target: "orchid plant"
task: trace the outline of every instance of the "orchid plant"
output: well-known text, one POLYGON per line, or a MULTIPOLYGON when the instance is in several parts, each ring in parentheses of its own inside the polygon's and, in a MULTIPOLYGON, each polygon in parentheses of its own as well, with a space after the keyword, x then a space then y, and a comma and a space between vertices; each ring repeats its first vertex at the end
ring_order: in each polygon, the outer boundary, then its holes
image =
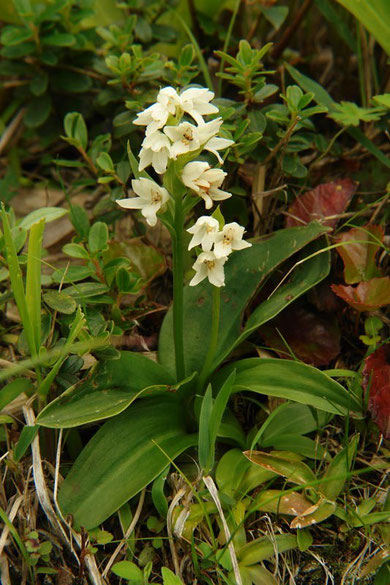
POLYGON ((173 274, 173 304, 165 316, 160 332, 157 362, 137 352, 121 351, 119 359, 100 361, 88 376, 45 407, 37 418, 38 424, 53 428, 70 428, 108 418, 84 448, 60 488, 58 499, 63 515, 72 515, 74 527, 92 528, 98 525, 153 481, 152 497, 158 511, 163 515, 169 511, 163 490, 167 469, 173 460, 187 450, 196 447, 203 477, 213 473, 217 438, 243 450, 251 448, 253 438, 258 436, 256 427, 246 436, 228 404, 232 394, 243 390, 276 396, 334 414, 362 413, 360 399, 323 372, 297 361, 268 358, 232 359, 232 352, 258 328, 281 312, 285 307, 327 276, 330 265, 328 252, 321 240, 329 229, 315 222, 305 226, 280 230, 265 238, 250 243, 244 239, 245 228, 234 221, 226 222, 218 206, 212 214, 195 216, 198 207, 208 210, 232 196, 222 187, 226 176, 221 155, 235 143, 223 134, 223 121, 213 100, 214 93, 207 88, 191 87, 179 92, 173 87, 160 89, 155 103, 137 115, 133 123, 146 129, 138 159, 128 146, 129 161, 133 174, 131 197, 116 201, 124 209, 139 210, 150 227, 162 221, 172 238, 173 274), (275 289, 266 297, 255 297, 265 282, 271 282, 276 267, 303 250, 304 256, 281 282, 274 279, 275 289), (186 254, 194 255, 193 274, 185 286, 186 254))
MULTIPOLYGON (((160 90, 155 103, 137 115, 134 124, 145 127, 145 136, 139 156, 138 172, 143 172, 145 168, 151 166, 160 179, 160 184, 148 177, 141 176, 132 181, 132 188, 136 196, 116 201, 120 206, 129 209, 139 209, 150 226, 156 226, 158 212, 172 235, 173 247, 173 266, 174 296, 173 300, 176 371, 178 379, 184 378, 183 319, 183 234, 186 220, 184 210, 189 209, 202 199, 207 210, 211 209, 214 203, 230 198, 231 194, 220 189, 227 173, 219 168, 212 168, 208 162, 197 160, 205 150, 211 153, 217 158, 219 164, 224 163, 219 153, 235 143, 231 140, 218 136, 223 122, 220 116, 206 122, 205 116, 216 115, 220 110, 211 103, 214 93, 204 88, 193 87, 179 93, 171 86, 160 90), (162 214, 168 208, 169 213, 162 214)), ((252 246, 249 242, 243 240, 244 228, 235 222, 224 225, 224 220, 221 212, 218 220, 210 216, 201 216, 187 231, 193 235, 188 250, 195 248, 201 249, 193 266, 195 274, 189 284, 194 287, 207 277, 214 288, 213 327, 217 336, 221 287, 225 285, 224 266, 231 252, 252 246)), ((207 364, 212 360, 215 349, 216 340, 214 335, 211 341, 207 364)))

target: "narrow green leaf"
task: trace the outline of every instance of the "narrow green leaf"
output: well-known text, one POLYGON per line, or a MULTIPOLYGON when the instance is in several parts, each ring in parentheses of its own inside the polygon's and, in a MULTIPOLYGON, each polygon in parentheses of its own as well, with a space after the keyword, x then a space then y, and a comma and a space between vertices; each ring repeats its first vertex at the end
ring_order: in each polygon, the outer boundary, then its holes
POLYGON ((6 246, 8 267, 9 268, 12 290, 23 325, 31 355, 35 357, 35 337, 30 318, 26 301, 23 279, 10 228, 7 214, 3 204, 1 212, 3 225, 4 237, 6 246))
POLYGON ((232 392, 245 391, 252 391, 262 394, 279 397, 309 405, 327 412, 346 415, 351 411, 357 416, 362 416, 362 406, 358 399, 341 385, 327 376, 321 371, 311 366, 290 360, 275 359, 250 358, 237 361, 233 364, 225 367, 212 378, 211 384, 220 384, 230 373, 234 369, 238 370, 232 392))
POLYGON ((39 351, 41 340, 41 270, 42 240, 46 220, 42 219, 32 225, 29 234, 29 241, 27 257, 26 292, 26 303, 34 335, 36 352, 39 351))
POLYGON ((16 464, 18 463, 24 455, 34 439, 37 434, 39 430, 39 425, 29 426, 25 425, 23 428, 18 441, 14 450, 14 454, 13 458, 16 464))
POLYGON ((344 448, 341 452, 337 454, 329 465, 323 477, 323 481, 319 487, 319 491, 329 500, 335 501, 338 496, 341 492, 344 486, 356 454, 357 448, 359 441, 359 435, 357 434, 350 439, 348 446, 344 448))

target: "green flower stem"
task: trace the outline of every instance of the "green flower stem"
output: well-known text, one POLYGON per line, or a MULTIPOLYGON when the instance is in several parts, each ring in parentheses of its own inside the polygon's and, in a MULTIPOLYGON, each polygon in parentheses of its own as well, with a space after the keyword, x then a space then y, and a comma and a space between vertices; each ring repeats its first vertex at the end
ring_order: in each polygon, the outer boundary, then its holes
POLYGON ((175 198, 174 222, 175 234, 173 240, 173 327, 177 381, 183 380, 185 376, 183 324, 183 271, 184 273, 183 249, 184 216, 182 194, 180 192, 175 198))
POLYGON ((210 373, 210 369, 211 369, 217 348, 220 318, 220 311, 221 291, 220 287, 213 286, 212 314, 212 318, 210 342, 207 355, 199 377, 198 390, 201 391, 210 373))

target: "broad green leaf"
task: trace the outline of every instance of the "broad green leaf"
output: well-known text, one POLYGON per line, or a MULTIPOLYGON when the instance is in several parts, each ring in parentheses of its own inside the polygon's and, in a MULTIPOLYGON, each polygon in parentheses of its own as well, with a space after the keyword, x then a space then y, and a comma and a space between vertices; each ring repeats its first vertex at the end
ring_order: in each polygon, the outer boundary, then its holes
POLYGON ((344 448, 341 452, 336 455, 328 466, 323 478, 323 482, 319 485, 319 491, 329 500, 335 501, 338 496, 341 492, 344 486, 353 462, 355 457, 359 440, 359 435, 355 435, 350 440, 348 446, 344 448))
POLYGON ((172 376, 159 365, 141 354, 134 352, 122 352, 119 360, 111 360, 101 363, 91 375, 70 388, 43 409, 36 420, 40 425, 53 428, 69 428, 111 417, 125 410, 141 391, 145 389, 145 394, 165 388, 174 382, 172 376))
POLYGON ((30 229, 33 224, 43 219, 48 223, 62 217, 68 213, 67 209, 56 207, 44 207, 39 209, 38 209, 31 212, 22 219, 19 223, 19 227, 26 229, 30 229))
POLYGON ((112 572, 116 575, 125 579, 129 581, 133 585, 144 585, 143 573, 139 567, 134 563, 130 561, 121 561, 114 564, 112 568, 112 572))
MULTIPOLYGON (((329 230, 314 221, 307 226, 278 231, 258 242, 254 242, 252 247, 233 254, 226 265, 226 286, 222 288, 219 336, 217 356, 214 364, 215 368, 252 329, 247 329, 242 335, 241 326, 242 316, 245 308, 259 287, 277 266, 312 241, 329 230)), ((212 285, 206 281, 195 287, 184 287, 184 350, 186 362, 186 374, 201 370, 209 345, 212 298, 212 285)), ((171 371, 175 371, 175 357, 172 329, 172 309, 165 317, 160 333, 159 346, 159 361, 171 371)), ((282 299, 275 303, 275 307, 268 304, 264 320, 273 317, 291 301, 288 291, 282 299)), ((296 285, 299 289, 298 297, 307 288, 297 281, 296 285)), ((259 325, 253 320, 254 329, 259 325)))
POLYGON ((279 397, 309 405, 330 413, 346 415, 351 411, 357 416, 361 416, 362 406, 358 399, 341 385, 316 368, 302 363, 289 360, 273 359, 250 358, 237 361, 233 364, 225 367, 212 378, 212 385, 217 384, 227 377, 233 369, 237 370, 235 382, 233 388, 233 392, 245 391, 249 390, 262 394, 279 397))
MULTIPOLYGON (((289 64, 284 65, 294 80, 306 91, 312 92, 314 95, 314 99, 318 104, 326 106, 331 114, 337 104, 322 86, 300 72, 289 64)), ((370 140, 366 137, 364 133, 357 128, 350 127, 347 131, 353 138, 359 142, 384 165, 390 168, 390 159, 370 140)))
POLYGON ((59 494, 59 504, 64 516, 72 514, 75 527, 83 526, 87 529, 97 526, 157 477, 166 467, 168 463, 186 449, 197 442, 197 435, 188 435, 185 425, 185 412, 174 396, 168 395, 139 400, 124 412, 105 423, 86 446, 76 461, 61 487, 59 494))
POLYGON ((26 378, 18 378, 9 383, 0 390, 0 411, 1 411, 13 400, 22 393, 30 391, 33 387, 31 381, 26 378))
POLYGON ((247 451, 243 453, 250 461, 266 469, 284 477, 290 482, 304 486, 311 484, 316 481, 316 477, 309 467, 304 462, 280 456, 275 452, 270 454, 259 451, 247 451))
POLYGON ((254 565, 262 561, 273 557, 275 554, 284 552, 297 547, 297 540, 295 535, 289 534, 277 534, 272 537, 265 536, 252 541, 245 545, 237 551, 237 555, 239 564, 245 566, 254 565))

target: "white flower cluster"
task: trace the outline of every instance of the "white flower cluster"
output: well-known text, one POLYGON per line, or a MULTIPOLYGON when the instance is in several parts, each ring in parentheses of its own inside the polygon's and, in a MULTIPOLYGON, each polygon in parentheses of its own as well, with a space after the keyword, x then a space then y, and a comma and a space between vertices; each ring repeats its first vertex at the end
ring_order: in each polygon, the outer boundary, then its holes
POLYGON ((195 286, 207 277, 214 286, 221 287, 225 284, 223 267, 230 253, 235 250, 241 250, 252 245, 248 242, 243 240, 244 228, 235 222, 224 225, 221 231, 219 229, 219 223, 215 218, 207 216, 201 216, 194 225, 186 231, 193 235, 189 245, 189 250, 196 246, 201 246, 202 250, 193 266, 196 273, 190 283, 191 286, 195 286))
POLYGON ((218 108, 208 102, 214 97, 214 93, 204 88, 190 88, 178 94, 174 88, 168 87, 161 90, 157 97, 157 102, 139 114, 133 124, 146 126, 146 135, 141 147, 139 171, 151 165, 159 175, 165 173, 169 159, 175 159, 179 156, 202 148, 215 154, 221 163, 223 163, 218 151, 230 146, 234 142, 216 136, 222 124, 222 119, 218 118, 206 123, 202 116, 218 113, 218 108), (185 113, 190 116, 198 124, 195 125, 187 121, 179 122, 185 113))
MULTIPOLYGON (((151 165, 159 176, 166 172, 169 161, 185 154, 190 160, 192 152, 195 159, 202 150, 212 152, 222 164, 219 151, 232 145, 233 141, 217 136, 223 121, 220 116, 206 123, 203 116, 219 113, 218 108, 209 102, 214 98, 214 93, 204 88, 190 88, 179 93, 172 86, 159 90, 156 103, 138 114, 134 124, 147 127, 139 156, 139 170, 141 171, 151 165), (184 115, 190 116, 195 124, 182 119, 184 115)), ((196 273, 190 283, 193 287, 207 277, 211 283, 218 287, 225 285, 223 265, 232 251, 248 247, 252 245, 242 240, 244 228, 235 223, 226 224, 220 232, 217 220, 203 215, 189 231, 193 235, 189 249, 200 245, 202 250, 193 267, 196 273)), ((213 168, 206 162, 194 160, 185 164, 181 172, 181 180, 192 192, 204 200, 206 209, 210 209, 214 202, 228 199, 232 195, 221 189, 226 173, 218 168, 213 168)), ((163 208, 172 197, 165 188, 148 178, 140 178, 132 181, 132 187, 136 197, 116 201, 123 208, 139 209, 149 225, 156 225, 158 211, 163 208)))

